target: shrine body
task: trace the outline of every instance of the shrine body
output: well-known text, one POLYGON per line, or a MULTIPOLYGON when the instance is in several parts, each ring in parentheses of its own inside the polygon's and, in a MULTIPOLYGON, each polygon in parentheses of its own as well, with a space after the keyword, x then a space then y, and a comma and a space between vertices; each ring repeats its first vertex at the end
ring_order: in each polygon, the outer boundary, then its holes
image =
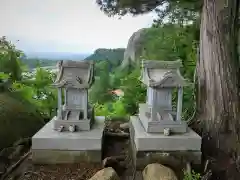
POLYGON ((93 71, 94 71, 94 67, 92 62, 84 61, 86 62, 65 61, 59 63, 59 72, 57 76, 56 80, 53 85, 58 89, 58 108, 57 115, 54 122, 54 129, 61 131, 68 130, 72 128, 77 131, 80 130, 90 130, 91 126, 93 122, 94 113, 93 108, 89 105, 88 100, 88 90, 91 86, 94 80, 93 71), (64 95, 64 100, 61 99, 64 95))
POLYGON ((190 162, 193 164, 201 164, 201 138, 198 134, 188 127, 186 122, 182 116, 183 93, 184 87, 191 85, 181 74, 180 71, 182 64, 180 60, 174 61, 143 60, 142 64, 140 80, 147 88, 146 101, 139 104, 139 111, 138 115, 130 117, 130 131, 131 147, 133 163, 136 169, 141 169, 150 163, 159 162, 174 167, 173 159, 179 159, 178 163, 185 166, 185 162, 190 162))
POLYGON ((187 86, 188 82, 182 77, 180 73, 181 61, 144 61, 142 64, 142 73, 140 79, 143 84, 147 86, 147 92, 146 103, 139 104, 139 118, 147 132, 162 132, 163 134, 165 128, 168 128, 171 132, 176 133, 183 133, 187 131, 187 127, 185 122, 181 121, 182 107, 183 87, 187 86), (175 111, 172 104, 173 93, 177 94, 177 106, 175 111))
POLYGON ((88 101, 88 91, 94 81, 94 64, 90 61, 72 61, 60 61, 58 64, 58 71, 56 79, 53 85, 58 91, 58 107, 57 114, 41 129, 32 137, 32 159, 34 163, 52 164, 73 163, 89 162, 100 163, 102 155, 102 143, 104 124, 105 117, 99 116, 94 117, 94 110, 88 101))

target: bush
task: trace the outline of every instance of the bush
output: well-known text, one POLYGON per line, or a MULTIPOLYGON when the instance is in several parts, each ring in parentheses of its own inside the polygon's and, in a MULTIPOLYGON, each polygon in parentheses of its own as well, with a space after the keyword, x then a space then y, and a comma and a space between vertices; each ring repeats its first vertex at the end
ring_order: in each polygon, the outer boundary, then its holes
POLYGON ((184 171, 184 176, 183 180, 201 180, 201 175, 200 174, 195 172, 195 171, 192 170, 191 174, 186 171, 184 171))
POLYGON ((118 117, 124 117, 128 115, 124 106, 123 102, 121 100, 117 100, 117 101, 110 103, 100 104, 96 103, 94 107, 95 107, 95 112, 96 116, 105 116, 109 118, 118 117))

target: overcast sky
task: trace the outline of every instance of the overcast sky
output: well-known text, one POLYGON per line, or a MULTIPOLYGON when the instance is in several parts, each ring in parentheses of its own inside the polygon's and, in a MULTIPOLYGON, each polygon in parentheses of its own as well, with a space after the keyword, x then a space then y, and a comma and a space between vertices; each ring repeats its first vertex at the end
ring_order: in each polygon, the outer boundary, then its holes
POLYGON ((132 34, 134 32, 141 28, 148 27, 151 25, 154 15, 150 14, 135 17, 129 16, 123 17, 121 21, 117 18, 110 18, 100 11, 94 0, 0 0, 0 36, 6 35, 12 39, 19 39, 20 41, 17 46, 23 50, 39 52, 47 51, 52 52, 60 51, 65 52, 91 52, 97 48, 109 48, 126 47, 128 39, 132 34))

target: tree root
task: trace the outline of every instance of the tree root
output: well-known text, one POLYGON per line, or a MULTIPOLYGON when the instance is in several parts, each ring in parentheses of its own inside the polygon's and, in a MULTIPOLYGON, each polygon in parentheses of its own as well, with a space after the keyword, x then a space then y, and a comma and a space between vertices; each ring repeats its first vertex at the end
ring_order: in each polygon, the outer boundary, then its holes
POLYGON ((107 132, 106 130, 105 135, 108 136, 116 137, 129 138, 130 136, 130 134, 128 133, 123 132, 119 133, 113 132, 107 132))
POLYGON ((210 170, 203 176, 202 176, 201 180, 210 180, 212 176, 212 171, 210 170))
POLYGON ((6 173, 3 174, 0 180, 3 180, 11 173, 26 159, 30 154, 30 151, 28 152, 23 156, 14 164, 7 169, 6 173))

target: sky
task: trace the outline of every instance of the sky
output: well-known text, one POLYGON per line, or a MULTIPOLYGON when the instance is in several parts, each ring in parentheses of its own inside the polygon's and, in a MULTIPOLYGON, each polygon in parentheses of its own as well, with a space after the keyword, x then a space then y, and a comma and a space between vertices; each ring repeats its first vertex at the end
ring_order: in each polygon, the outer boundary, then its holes
POLYGON ((154 16, 153 14, 149 14, 133 17, 130 15, 125 16, 121 19, 106 16, 103 12, 102 13, 94 0, 0 0, 0 36, 6 36, 14 42, 18 39, 17 47, 25 51, 32 52, 73 52, 90 53, 99 48, 123 48, 127 46, 128 40, 133 33, 139 29, 151 26, 154 16))

